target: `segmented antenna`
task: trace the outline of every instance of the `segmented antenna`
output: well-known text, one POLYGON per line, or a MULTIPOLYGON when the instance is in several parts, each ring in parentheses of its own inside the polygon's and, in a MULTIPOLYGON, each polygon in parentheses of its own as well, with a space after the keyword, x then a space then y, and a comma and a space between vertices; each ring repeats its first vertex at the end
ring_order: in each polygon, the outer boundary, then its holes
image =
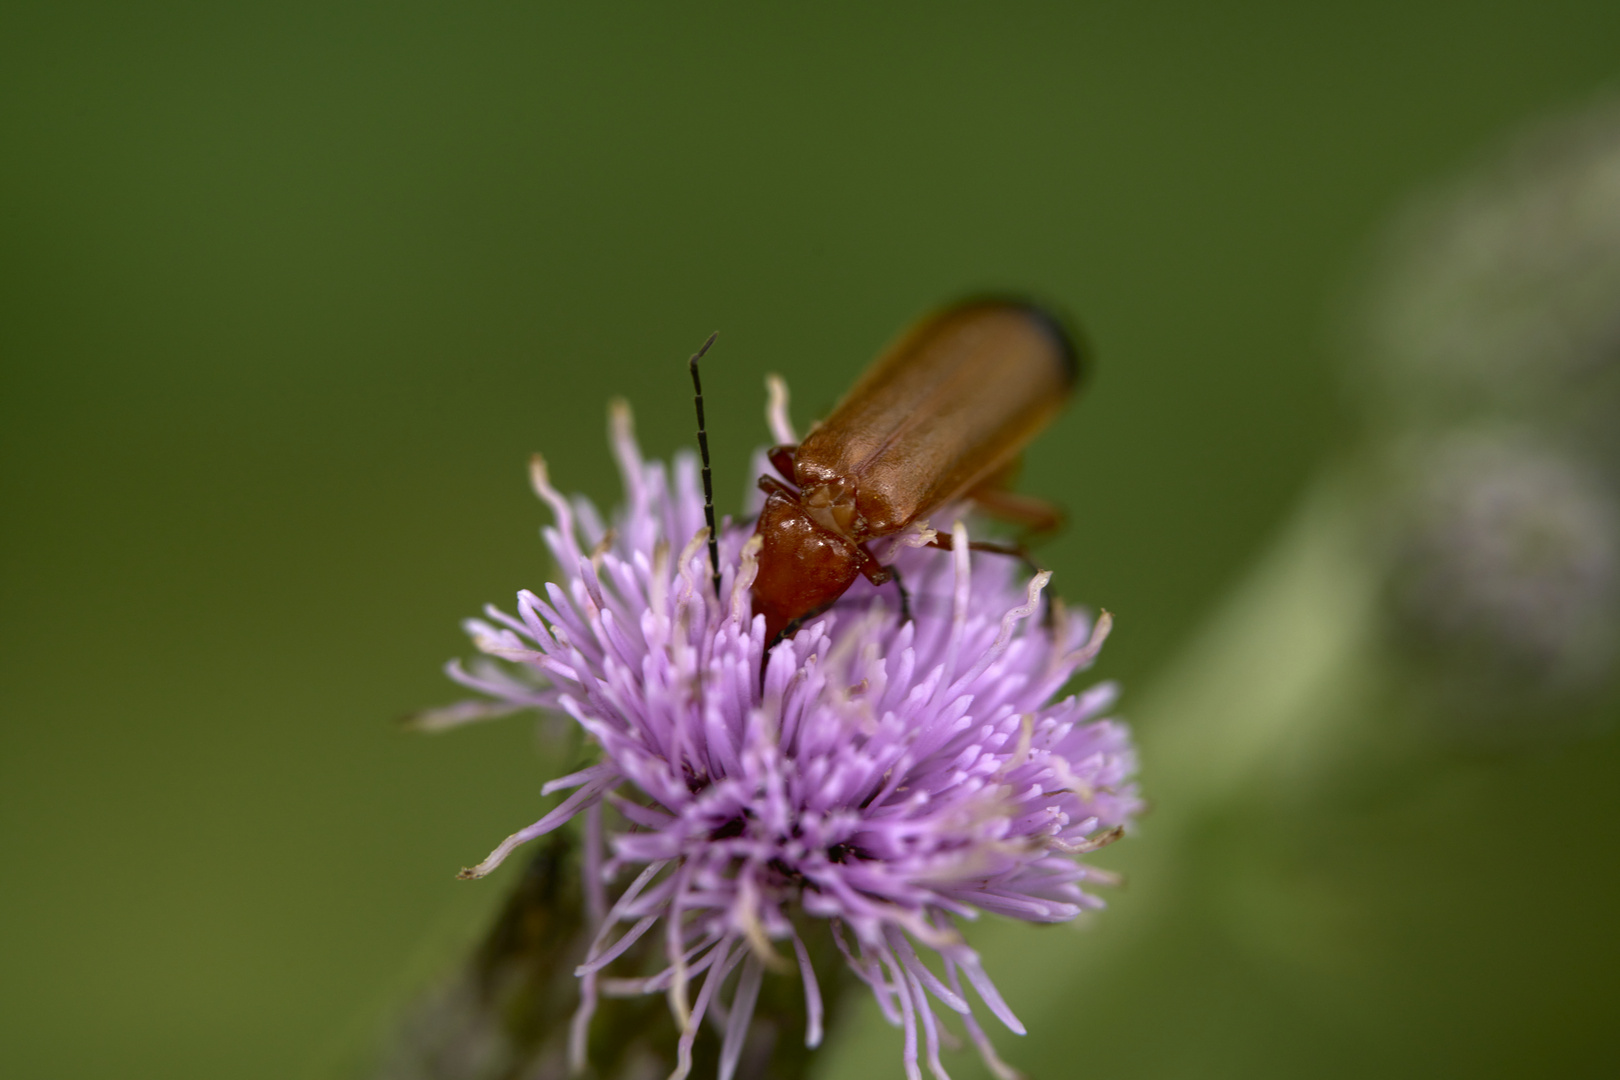
POLYGON ((719 336, 717 331, 710 335, 697 352, 690 357, 689 368, 694 388, 694 398, 697 421, 697 434, 700 453, 705 504, 704 508, 708 534, 708 549, 713 589, 718 600, 721 592, 721 579, 709 449, 707 440, 702 388, 699 371, 699 362, 719 336))

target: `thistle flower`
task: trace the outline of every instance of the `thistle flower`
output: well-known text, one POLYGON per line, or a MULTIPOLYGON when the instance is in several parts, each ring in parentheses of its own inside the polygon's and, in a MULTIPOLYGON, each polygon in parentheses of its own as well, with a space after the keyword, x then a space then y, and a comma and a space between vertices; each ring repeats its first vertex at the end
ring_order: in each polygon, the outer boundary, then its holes
MULTIPOLYGON (((826 920, 848 964, 905 1036, 905 1073, 919 1078, 919 1044, 933 1074, 942 1078, 940 1006, 955 1015, 997 1076, 1017 1075, 996 1057, 968 995, 1015 1032, 1024 1032, 955 925, 986 911, 1034 922, 1062 922, 1102 903, 1082 887, 1111 877, 1075 858, 1118 837, 1137 809, 1133 749, 1125 726, 1099 717, 1117 696, 1110 683, 1053 701, 1070 677, 1091 664, 1110 628, 1106 612, 1094 623, 1053 605, 1051 621, 1040 618, 1045 571, 1024 582, 1011 558, 969 555, 965 523, 953 519, 954 553, 916 550, 930 535, 924 527, 897 539, 892 553, 912 591, 915 622, 899 623, 895 594, 859 582, 838 605, 769 650, 749 602, 759 544, 729 520, 720 530, 721 595, 711 589, 699 472, 692 455, 677 455, 671 467, 642 459, 623 403, 612 411, 611 438, 628 501, 608 526, 587 500, 559 495, 537 456, 531 479, 556 519, 543 533, 563 577, 540 594, 519 592, 516 617, 492 608, 466 628, 487 659, 470 670, 452 662, 450 676, 490 699, 453 706, 427 719, 438 727, 529 707, 568 714, 600 748, 601 760, 542 789, 572 793, 462 876, 486 875, 520 845, 584 814, 586 890, 599 927, 578 972, 582 994, 569 1045, 573 1066, 583 1068, 586 1031, 600 994, 666 993, 681 1031, 675 1078, 690 1072, 694 1040, 703 1016, 724 1017, 719 1076, 734 1075, 766 968, 797 967, 804 984, 808 1046, 822 1039, 821 997, 802 931, 826 920), (662 936, 660 970, 610 975, 612 965, 648 935, 662 936), (631 878, 614 898, 607 886, 631 878)), ((780 395, 773 423, 780 437, 787 425, 780 395)))

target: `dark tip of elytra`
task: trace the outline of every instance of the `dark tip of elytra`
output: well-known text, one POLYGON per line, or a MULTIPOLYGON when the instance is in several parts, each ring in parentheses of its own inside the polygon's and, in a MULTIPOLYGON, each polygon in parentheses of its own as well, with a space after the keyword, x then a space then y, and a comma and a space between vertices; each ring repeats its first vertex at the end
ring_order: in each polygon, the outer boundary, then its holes
POLYGON ((1058 306, 1017 291, 992 291, 970 294, 952 307, 964 307, 977 305, 1010 307, 1025 312, 1057 345, 1068 386, 1072 389, 1088 378, 1092 364, 1092 351, 1088 341, 1076 322, 1058 306))

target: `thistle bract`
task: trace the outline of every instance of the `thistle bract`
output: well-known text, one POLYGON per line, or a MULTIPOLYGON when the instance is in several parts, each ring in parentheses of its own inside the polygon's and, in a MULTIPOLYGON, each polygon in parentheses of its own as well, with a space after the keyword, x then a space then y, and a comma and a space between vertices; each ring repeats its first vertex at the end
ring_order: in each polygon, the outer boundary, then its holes
POLYGON ((712 590, 696 460, 677 455, 671 467, 641 459, 626 408, 613 413, 612 437, 627 503, 606 523, 586 500, 559 495, 537 457, 532 479, 556 519, 544 532, 562 581, 519 594, 515 616, 491 609, 467 628, 487 660, 450 674, 491 700, 464 703, 427 718, 442 725, 526 707, 567 713, 600 748, 600 761, 543 789, 571 793, 535 823, 511 835, 465 877, 486 875, 520 844, 585 814, 586 888, 600 921, 580 974, 582 995, 570 1052, 582 1066, 587 1025, 600 993, 666 993, 682 1030, 677 1078, 689 1071, 693 1042, 704 1014, 724 1014, 719 1074, 734 1073, 766 968, 796 965, 804 982, 809 1045, 822 1038, 821 995, 798 924, 827 919, 851 969, 869 986, 888 1019, 904 1029, 906 1074, 919 1077, 921 1059, 940 1077, 941 1016, 954 1013, 997 1075, 1016 1075, 997 1058, 974 1013, 985 1009, 1017 1033, 1024 1031, 955 927, 983 910, 1032 922, 1064 922, 1101 903, 1084 888, 1109 876, 1076 858, 1117 837, 1139 806, 1133 783, 1134 755, 1126 727, 1100 717, 1116 697, 1111 684, 1057 699, 1068 679, 1091 664, 1109 629, 1106 614, 1095 622, 1041 603, 1047 572, 1025 580, 1015 559, 969 553, 965 524, 953 519, 955 551, 920 550, 930 531, 916 528, 876 554, 899 565, 912 594, 914 622, 899 622, 897 594, 859 582, 836 606, 769 650, 749 600, 758 547, 743 526, 721 527, 721 594, 712 590), (614 961, 651 934, 659 969, 617 972, 614 961))

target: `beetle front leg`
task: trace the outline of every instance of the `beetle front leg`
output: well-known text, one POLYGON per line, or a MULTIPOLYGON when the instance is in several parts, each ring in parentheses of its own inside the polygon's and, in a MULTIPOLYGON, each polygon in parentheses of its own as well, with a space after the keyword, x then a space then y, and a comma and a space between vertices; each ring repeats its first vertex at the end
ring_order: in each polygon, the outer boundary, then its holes
POLYGON ((897 567, 891 565, 887 570, 897 589, 900 599, 900 622, 902 626, 913 621, 909 598, 909 592, 905 587, 900 573, 897 567))
POLYGON ((886 567, 862 545, 856 545, 854 558, 858 572, 874 585, 881 586, 888 583, 894 575, 891 567, 886 567))
POLYGON ((797 503, 800 497, 798 491, 774 477, 762 474, 757 480, 757 487, 768 496, 775 494, 779 494, 797 503))
POLYGON ((797 446, 790 444, 780 444, 767 449, 767 458, 773 467, 789 482, 795 481, 795 471, 797 446))

